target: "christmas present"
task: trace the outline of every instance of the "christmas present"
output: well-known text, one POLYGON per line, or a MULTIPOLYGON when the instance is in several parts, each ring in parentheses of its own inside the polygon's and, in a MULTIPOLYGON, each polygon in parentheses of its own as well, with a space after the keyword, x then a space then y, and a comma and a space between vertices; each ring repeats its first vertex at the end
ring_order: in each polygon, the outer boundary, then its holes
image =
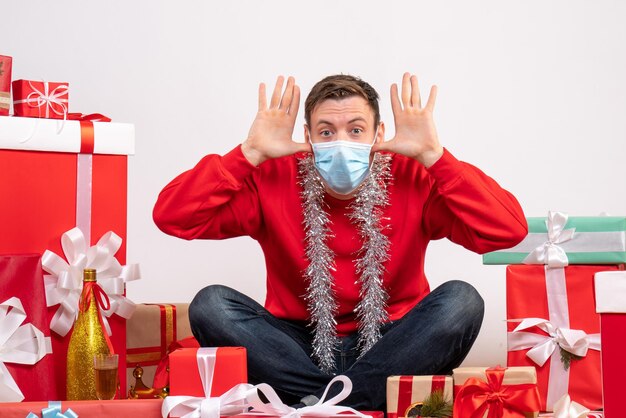
POLYGON ((34 343, 40 338, 46 349, 50 348, 50 331, 45 308, 45 297, 40 258, 39 254, 24 254, 20 255, 0 255, 0 321, 0 402, 47 400, 56 393, 52 379, 55 374, 54 361, 48 354, 35 363, 40 345, 34 343), (17 328, 22 323, 31 323, 30 329, 36 328, 37 332, 22 328, 17 328), (16 321, 8 324, 9 316, 21 320, 20 324, 16 321), (3 304, 13 299, 13 303, 3 304))
MULTIPOLYGON (((94 120, 90 120, 92 115, 80 115, 77 120, 67 120, 63 122, 52 120, 34 120, 29 118, 15 117, 0 117, 0 150, 35 151, 45 151, 56 154, 30 154, 33 158, 38 157, 44 160, 51 160, 46 165, 51 166, 60 165, 64 158, 72 160, 76 166, 77 154, 94 154, 94 164, 101 166, 105 165, 105 161, 116 162, 124 167, 123 173, 113 176, 114 181, 123 178, 124 184, 122 188, 126 189, 126 167, 127 155, 134 155, 134 125, 126 123, 113 123, 105 122, 108 118, 101 116, 94 120)), ((111 177, 113 173, 108 173, 107 177, 111 177)), ((10 153, 6 155, 21 155, 10 153)))
POLYGON ((593 217, 568 217, 565 213, 555 212, 550 212, 548 218, 527 218, 529 233, 523 241, 511 248, 483 254, 483 264, 544 264, 554 267, 561 267, 571 264, 617 264, 626 262, 626 217, 599 216, 593 217))
POLYGON ((188 315, 189 303, 183 304, 139 304, 132 317, 127 321, 126 334, 126 356, 128 391, 135 380, 133 374, 137 366, 142 367, 142 382, 149 387, 153 387, 155 372, 159 363, 163 361, 168 354, 173 343, 192 336, 188 315))
POLYGON ((9 115, 10 101, 11 78, 12 66, 12 58, 7 56, 0 55, 0 115, 9 115))
POLYGON ((68 104, 69 87, 68 83, 62 82, 54 82, 27 80, 16 80, 12 82, 13 94, 13 108, 15 116, 52 119, 67 119, 69 102, 68 104))
POLYGON ((152 400, 105 400, 107 401, 93 400, 88 401, 38 402, 4 403, 1 407, 2 418, 53 418, 72 418, 77 415, 80 418, 103 417, 121 417, 162 418, 161 412, 162 402, 161 398, 152 400))
POLYGON ((594 305, 593 277, 596 272, 607 270, 618 270, 621 266, 589 266, 579 265, 562 268, 551 268, 539 265, 517 266, 507 266, 506 279, 508 334, 507 342, 508 350, 508 366, 533 366, 537 368, 537 377, 543 410, 551 411, 555 402, 568 392, 573 401, 593 410, 602 408, 602 391, 600 371, 600 321, 594 305))
POLYGON ((436 376, 390 376, 387 380, 387 418, 394 418, 421 415, 420 411, 420 407, 429 396, 434 392, 440 391, 443 399, 451 403, 453 399, 453 384, 452 377, 448 376, 434 375, 436 376))
POLYGON ((463 418, 504 417, 511 418, 536 417, 540 409, 539 394, 537 390, 535 369, 531 367, 488 368, 484 367, 462 367, 453 370, 454 390, 454 416, 463 418))
MULTIPOLYGON (((72 276, 81 274, 78 267, 101 260, 93 257, 97 253, 104 257, 104 264, 116 271, 126 260, 127 157, 134 149, 134 125, 80 121, 65 121, 62 132, 57 134, 57 121, 14 117, 0 117, 0 165, 2 172, 0 179, 0 196, 9 196, 0 207, 0 230, 4 236, 0 243, 0 254, 35 253, 42 255, 47 251, 62 256, 68 249, 67 262, 61 257, 51 257, 53 264, 48 283, 56 286, 55 301, 48 300, 47 319, 52 322, 61 308, 55 304, 64 301, 60 306, 67 307, 62 295, 73 295, 71 301, 76 303, 82 281, 72 276), (58 279, 72 277, 73 290, 64 293, 64 282, 58 279), (79 226, 80 234, 74 229, 79 226)), ((66 321, 56 322, 52 334, 52 343, 57 394, 46 399, 65 399, 65 363, 69 328, 66 321), (65 324, 59 331, 57 324, 65 324)), ((118 353, 125 353, 125 319, 116 314, 109 318, 114 349, 118 353)), ((129 308, 123 301, 123 282, 110 276, 103 288, 115 287, 116 296, 112 309, 129 308)), ((125 357, 120 358, 120 384, 125 387, 125 357)), ((105 278, 98 267, 98 278, 105 278)), ((46 303, 39 308, 46 311, 46 303)))
POLYGON ((51 351, 50 338, 45 336, 37 327, 30 323, 25 323, 27 314, 19 298, 12 297, 0 303, 0 402, 22 401, 25 397, 18 384, 25 388, 29 386, 35 377, 43 377, 47 379, 47 376, 36 376, 43 371, 27 367, 34 365, 51 351))
POLYGON ((622 380, 626 372, 626 364, 623 359, 626 340, 626 271, 614 271, 610 272, 599 272, 595 274, 595 292, 596 310, 600 315, 600 326, 602 350, 601 354, 604 410, 608 417, 620 416, 623 412, 622 395, 622 380))
POLYGON ((207 395, 213 397, 219 396, 238 384, 247 382, 247 366, 246 349, 242 347, 213 347, 209 348, 187 349, 176 350, 169 355, 170 367, 170 394, 201 397, 205 395, 204 384, 210 389, 207 395))
MULTIPOLYGON (((275 418, 291 416, 296 417, 336 417, 383 418, 384 414, 380 412, 360 412, 349 407, 336 405, 348 397, 352 390, 352 383, 347 376, 341 375, 333 378, 327 386, 321 398, 316 404, 296 409, 287 405, 282 402, 272 387, 263 383, 254 386, 246 383, 239 383, 219 396, 211 395, 211 380, 208 375, 203 381, 203 395, 197 397, 189 396, 169 396, 163 401, 162 413, 163 417, 192 417, 199 417, 236 416, 249 418, 261 416, 271 418, 275 418), (326 399, 330 386, 341 382, 343 386, 341 391, 330 399, 326 399)), ((206 371, 206 363, 201 362, 199 354, 198 365, 201 372, 206 371)))

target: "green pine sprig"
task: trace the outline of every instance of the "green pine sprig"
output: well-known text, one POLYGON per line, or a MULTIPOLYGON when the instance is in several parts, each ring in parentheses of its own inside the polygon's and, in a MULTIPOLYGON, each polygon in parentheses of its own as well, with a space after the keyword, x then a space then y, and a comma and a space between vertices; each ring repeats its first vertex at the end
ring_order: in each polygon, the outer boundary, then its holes
POLYGON ((572 361, 577 361, 582 359, 583 357, 582 356, 578 356, 567 351, 560 347, 559 346, 560 352, 561 361, 566 371, 567 370, 569 369, 572 361))
POLYGON ((424 401, 419 412, 419 416, 424 417, 435 417, 439 418, 448 417, 452 417, 453 405, 451 401, 445 397, 442 390, 437 390, 432 392, 424 401))

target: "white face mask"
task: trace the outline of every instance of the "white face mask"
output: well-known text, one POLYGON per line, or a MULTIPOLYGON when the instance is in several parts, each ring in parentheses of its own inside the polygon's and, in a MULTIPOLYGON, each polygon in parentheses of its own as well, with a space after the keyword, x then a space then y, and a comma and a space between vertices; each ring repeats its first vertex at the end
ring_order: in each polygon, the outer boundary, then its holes
POLYGON ((370 172, 370 153, 377 136, 378 128, 371 144, 366 144, 342 140, 311 144, 315 159, 315 165, 320 175, 327 184, 329 188, 339 194, 348 194, 355 190, 364 180, 370 172))

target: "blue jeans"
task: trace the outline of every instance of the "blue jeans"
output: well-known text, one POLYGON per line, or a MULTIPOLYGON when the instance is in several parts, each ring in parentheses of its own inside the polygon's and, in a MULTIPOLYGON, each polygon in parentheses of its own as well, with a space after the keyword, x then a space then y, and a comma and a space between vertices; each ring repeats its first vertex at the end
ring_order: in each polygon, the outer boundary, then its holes
MULTIPOLYGON (((402 318, 384 325, 381 329, 383 336, 368 352, 358 359, 357 334, 342 337, 336 355, 337 373, 347 375, 353 382, 352 394, 340 404, 363 410, 385 410, 387 376, 395 375, 421 375, 448 374, 463 361, 478 335, 482 322, 484 310, 483 300, 473 286, 461 281, 449 281, 436 288, 402 318)), ((321 398, 326 386, 333 376, 322 372, 311 358, 312 333, 310 327, 303 322, 278 319, 257 302, 235 290, 221 285, 212 285, 200 290, 190 305, 189 316, 193 334, 202 346, 242 346, 247 348, 249 382, 255 384, 263 382, 272 385, 285 404, 296 404, 309 394, 321 398)), ((339 393, 340 385, 334 385, 329 394, 339 393)))

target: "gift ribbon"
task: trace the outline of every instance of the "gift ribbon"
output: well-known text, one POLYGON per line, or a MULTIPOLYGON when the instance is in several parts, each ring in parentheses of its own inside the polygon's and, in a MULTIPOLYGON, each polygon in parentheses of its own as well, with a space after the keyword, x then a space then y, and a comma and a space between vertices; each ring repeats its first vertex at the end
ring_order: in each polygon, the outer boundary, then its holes
POLYGON ((163 418, 171 417, 196 418, 218 418, 222 416, 235 415, 248 412, 252 406, 251 414, 277 416, 288 418, 297 418, 305 415, 321 417, 347 412, 362 418, 371 418, 371 416, 363 414, 351 408, 336 405, 349 395, 352 389, 352 383, 347 376, 336 376, 327 386, 322 397, 316 404, 297 409, 286 405, 282 402, 271 386, 263 383, 255 386, 248 384, 238 384, 219 397, 210 397, 217 352, 217 348, 199 348, 197 354, 197 362, 205 396, 201 397, 181 396, 169 396, 164 399, 162 407, 163 418), (337 382, 343 383, 343 389, 331 399, 325 400, 331 386, 337 382), (259 396, 261 391, 269 403, 264 403, 259 396))
POLYGON ((20 299, 15 296, 0 304, 0 402, 21 402, 24 398, 23 394, 9 372, 4 363, 24 364, 31 365, 35 364, 47 354, 52 352, 50 337, 46 337, 39 329, 30 323, 23 324, 26 318, 26 314, 20 299))
POLYGON ((487 413, 486 418, 524 418, 526 413, 540 410, 540 399, 536 384, 502 385, 505 372, 504 368, 497 367, 486 370, 486 381, 476 378, 469 378, 461 388, 455 397, 453 412, 454 417, 473 418, 482 418, 487 413))
POLYGON ((103 235, 95 246, 88 247, 84 234, 79 228, 74 228, 61 236, 62 247, 66 260, 54 253, 48 250, 42 255, 42 268, 50 274, 44 276, 45 289, 47 306, 60 305, 50 323, 50 329, 63 337, 67 334, 76 320, 78 314, 79 302, 83 284, 83 270, 88 268, 96 270, 98 283, 107 295, 110 301, 110 308, 103 311, 103 321, 108 334, 112 334, 107 320, 113 313, 128 319, 136 308, 135 304, 123 295, 125 283, 141 278, 138 265, 121 266, 114 255, 120 248, 122 241, 120 237, 111 231, 103 235))
POLYGON ((155 305, 159 307, 160 311, 160 320, 161 354, 160 358, 165 357, 169 352, 171 344, 176 341, 177 337, 176 330, 177 325, 176 320, 176 305, 151 304, 147 305, 155 305))
POLYGON ((575 228, 565 229, 568 218, 567 214, 560 212, 554 212, 550 211, 546 222, 547 226, 548 240, 541 245, 532 250, 522 262, 526 264, 545 264, 551 267, 562 267, 567 266, 569 262, 565 250, 559 245, 574 238, 575 228))
POLYGON ((91 243, 91 225, 92 185, 93 163, 93 155, 95 144, 95 134, 93 121, 109 122, 112 120, 104 115, 98 114, 83 115, 80 113, 72 113, 72 118, 80 121, 80 150, 77 159, 77 183, 76 206, 76 226, 82 230, 86 238, 87 243, 91 243))
POLYGON ((572 402, 570 397, 567 393, 557 401, 554 405, 554 418, 587 418, 590 410, 586 408, 582 405, 575 402, 572 402))
MULTIPOLYGON (((78 418, 78 414, 69 408, 64 412, 62 412, 62 405, 60 401, 49 401, 48 407, 42 409, 42 413, 41 418, 78 418)), ((37 414, 30 412, 25 418, 40 418, 37 414)))
POLYGON ((45 109, 45 118, 50 118, 50 111, 57 115, 63 116, 64 121, 67 117, 68 109, 66 104, 68 103, 67 94, 68 96, 68 84, 60 85, 50 92, 49 83, 46 81, 42 81, 43 87, 43 91, 36 88, 31 81, 28 81, 29 86, 33 91, 28 95, 26 99, 15 100, 14 104, 26 103, 31 107, 37 107, 39 111, 39 116, 41 119, 41 110, 43 106, 45 109), (57 106, 60 110, 56 110, 57 106))
POLYGON ((70 120, 88 121, 95 122, 111 122, 111 118, 102 114, 98 113, 89 114, 75 113, 67 113, 67 119, 70 120))
MULTIPOLYGON (((77 181, 76 204, 76 226, 81 230, 85 237, 87 243, 91 243, 91 215, 92 193, 92 182, 93 160, 92 154, 81 153, 77 155, 77 181)), ((81 152, 83 148, 83 131, 81 126, 81 152)))
POLYGON ((255 386, 252 390, 248 391, 248 402, 253 408, 251 413, 261 413, 266 415, 275 416, 277 415, 284 418, 297 418, 305 416, 322 417, 326 417, 345 413, 362 418, 371 418, 371 416, 360 412, 352 408, 338 405, 337 404, 347 398, 352 390, 352 382, 346 375, 340 375, 333 378, 329 383, 319 401, 313 405, 296 409, 281 402, 278 396, 272 387, 264 383, 255 386), (334 383, 343 383, 343 388, 338 394, 327 400, 326 396, 334 383), (265 397, 269 402, 264 404, 260 399, 259 392, 262 392, 265 397))
POLYGON ((87 312, 92 301, 96 304, 97 315, 106 342, 109 349, 109 354, 114 354, 115 352, 111 341, 101 311, 110 310, 110 302, 106 293, 97 282, 88 282, 84 285, 83 296, 80 303, 80 312, 87 312))
MULTIPOLYGON (((543 366, 548 359, 554 354, 556 349, 559 347, 579 357, 586 357, 588 349, 591 349, 599 351, 601 347, 600 340, 600 333, 588 335, 584 331, 565 328, 559 328, 546 319, 538 318, 524 318, 520 323, 513 331, 508 333, 507 343, 508 351, 524 350, 529 349, 526 355, 538 365, 543 366), (536 326, 549 335, 543 335, 535 333, 522 331, 536 326)), ((519 320, 509 320, 516 323, 519 320)))

